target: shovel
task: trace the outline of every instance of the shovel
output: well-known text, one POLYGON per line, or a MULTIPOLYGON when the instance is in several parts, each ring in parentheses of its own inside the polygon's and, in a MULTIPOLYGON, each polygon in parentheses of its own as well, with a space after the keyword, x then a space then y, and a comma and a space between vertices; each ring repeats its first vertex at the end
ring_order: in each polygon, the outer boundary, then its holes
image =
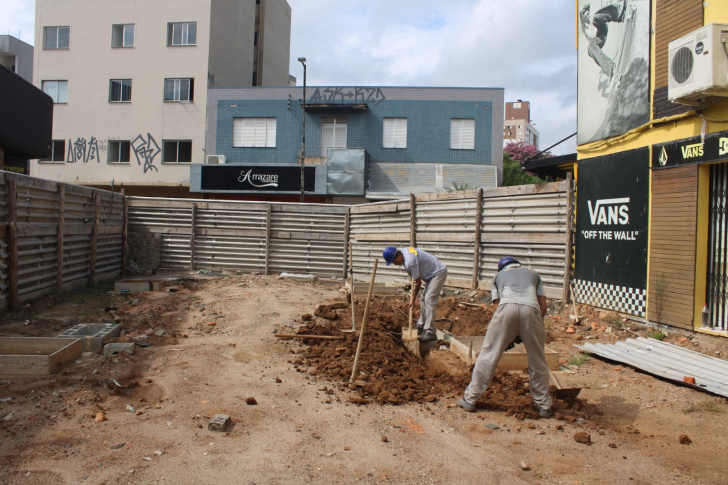
POLYGON ((407 342, 416 341, 418 340, 418 336, 417 329, 412 329, 413 315, 413 310, 411 306, 414 301, 414 281, 411 287, 410 307, 409 309, 408 324, 408 328, 402 328, 402 340, 407 342))
POLYGON ((554 392, 554 397, 558 399, 569 398, 576 398, 579 394, 582 388, 583 387, 569 388, 563 388, 553 372, 550 369, 549 372, 550 382, 557 388, 554 392))

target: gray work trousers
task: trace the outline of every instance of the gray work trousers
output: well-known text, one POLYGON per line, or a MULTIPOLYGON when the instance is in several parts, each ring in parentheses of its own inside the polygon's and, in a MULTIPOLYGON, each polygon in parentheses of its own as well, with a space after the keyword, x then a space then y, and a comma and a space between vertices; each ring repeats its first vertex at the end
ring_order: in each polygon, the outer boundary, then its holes
POLYGON ((436 321, 436 307, 439 296, 448 274, 446 267, 443 272, 438 275, 432 277, 426 284, 425 288, 420 297, 420 316, 416 325, 422 328, 427 332, 436 333, 435 319, 436 321))
POLYGON ((499 305, 488 327, 482 348, 475 364, 471 381, 464 394, 464 400, 472 405, 481 397, 491 382, 501 356, 511 342, 518 336, 522 339, 527 351, 530 391, 535 404, 540 409, 551 409, 552 402, 549 392, 549 369, 545 354, 545 343, 546 333, 541 312, 536 308, 526 305, 506 303, 499 305))

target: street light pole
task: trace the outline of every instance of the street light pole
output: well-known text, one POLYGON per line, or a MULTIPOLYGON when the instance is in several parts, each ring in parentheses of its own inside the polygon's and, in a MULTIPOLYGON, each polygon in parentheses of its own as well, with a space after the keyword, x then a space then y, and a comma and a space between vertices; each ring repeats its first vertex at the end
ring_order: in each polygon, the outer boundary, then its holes
POLYGON ((301 187, 300 202, 304 204, 304 186, 305 178, 304 180, 305 158, 305 137, 306 115, 306 58, 299 56, 298 60, 303 66, 303 92, 302 115, 302 134, 301 157, 301 178, 300 183, 301 187))

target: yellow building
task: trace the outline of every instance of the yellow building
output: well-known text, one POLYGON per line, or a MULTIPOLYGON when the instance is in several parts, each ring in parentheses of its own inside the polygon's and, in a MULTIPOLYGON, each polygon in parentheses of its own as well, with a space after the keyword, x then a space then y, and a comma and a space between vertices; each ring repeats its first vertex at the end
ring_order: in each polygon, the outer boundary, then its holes
POLYGON ((726 207, 728 173, 728 2, 713 0, 577 0, 576 7, 578 58, 578 124, 577 201, 574 289, 578 301, 643 317, 655 323, 727 335, 728 325, 728 211, 726 207), (705 304, 709 312, 707 326, 700 325, 705 304))

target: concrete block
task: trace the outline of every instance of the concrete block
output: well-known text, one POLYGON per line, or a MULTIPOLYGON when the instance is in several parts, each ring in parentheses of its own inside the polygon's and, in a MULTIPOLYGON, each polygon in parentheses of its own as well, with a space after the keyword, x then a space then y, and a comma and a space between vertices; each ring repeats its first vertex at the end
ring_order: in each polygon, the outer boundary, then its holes
POLYGON ((118 353, 123 352, 130 354, 134 354, 135 343, 111 343, 105 345, 103 349, 103 354, 104 358, 110 357, 118 353))
POLYGON ((121 280, 116 282, 114 286, 114 292, 129 292, 133 293, 144 292, 150 291, 151 287, 150 281, 146 280, 121 280))
POLYGON ((308 282, 312 282, 317 280, 317 275, 307 274, 282 273, 277 277, 280 279, 286 279, 298 281, 308 282))
POLYGON ((59 338, 68 338, 81 339, 84 352, 101 352, 105 342, 120 335, 121 328, 119 324, 109 323, 86 323, 79 324, 66 330, 57 336, 59 338))
POLYGON ((217 414, 212 418, 210 420, 208 426, 209 431, 225 432, 227 428, 231 423, 231 417, 227 415, 221 414, 217 414))

